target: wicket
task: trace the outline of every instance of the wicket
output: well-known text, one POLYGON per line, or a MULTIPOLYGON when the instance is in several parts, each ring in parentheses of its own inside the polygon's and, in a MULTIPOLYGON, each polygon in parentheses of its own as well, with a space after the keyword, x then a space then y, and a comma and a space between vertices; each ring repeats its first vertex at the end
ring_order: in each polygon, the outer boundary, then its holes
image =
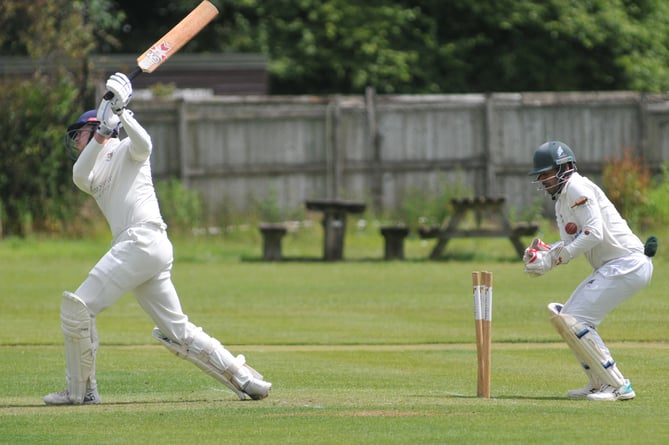
POLYGON ((492 292, 493 276, 492 272, 482 271, 473 271, 472 276, 474 307, 476 337, 477 359, 477 397, 486 398, 490 398, 491 380, 491 339, 492 317, 492 292))

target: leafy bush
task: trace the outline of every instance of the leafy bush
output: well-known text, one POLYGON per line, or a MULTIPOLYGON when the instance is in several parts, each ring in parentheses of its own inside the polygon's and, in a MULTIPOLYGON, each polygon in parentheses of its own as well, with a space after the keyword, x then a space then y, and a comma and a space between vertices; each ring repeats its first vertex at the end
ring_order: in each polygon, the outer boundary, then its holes
POLYGON ((633 149, 625 149, 621 158, 615 158, 605 164, 602 174, 603 186, 609 198, 630 225, 645 225, 649 223, 646 218, 650 192, 652 184, 652 174, 641 157, 635 155, 633 149))
POLYGON ((646 228, 654 228, 665 227, 669 222, 669 163, 665 163, 662 167, 662 175, 653 187, 649 191, 647 195, 647 204, 645 215, 646 228))
POLYGON ((201 224, 203 213, 203 207, 202 198, 197 191, 186 188, 178 179, 171 179, 156 182, 155 186, 160 205, 161 212, 165 221, 172 231, 181 232, 188 232, 201 224))
POLYGON ((408 190, 403 200, 399 213, 399 220, 404 221, 410 228, 414 229, 420 226, 440 225, 452 212, 452 208, 451 199, 460 197, 471 196, 472 191, 461 182, 449 182, 445 180, 441 180, 439 190, 436 192, 432 191, 425 187, 415 187, 408 190))
POLYGON ((26 235, 34 229, 40 231, 61 230, 64 221, 71 220, 75 211, 70 205, 79 199, 72 193, 74 189, 71 178, 72 163, 66 157, 62 141, 64 130, 73 112, 72 105, 77 91, 66 77, 56 81, 45 76, 37 76, 27 80, 7 81, 0 90, 0 151, 3 161, 0 165, 0 194, 2 202, 3 235, 26 235))
POLYGON ((90 109, 94 96, 90 80, 91 66, 89 58, 97 44, 105 45, 114 44, 117 33, 108 31, 120 29, 123 15, 111 0, 84 1, 80 0, 3 0, 0 4, 0 53, 30 56, 34 72, 29 76, 4 75, 0 81, 0 192, 0 237, 14 235, 23 236, 35 231, 42 232, 63 231, 74 234, 81 227, 82 203, 86 202, 86 196, 75 191, 71 176, 72 162, 66 157, 62 141, 65 129, 81 112, 85 105, 90 109))
POLYGON ((285 219, 285 212, 282 210, 278 200, 278 194, 275 188, 271 188, 260 201, 256 203, 257 211, 262 222, 276 223, 281 222, 285 219))

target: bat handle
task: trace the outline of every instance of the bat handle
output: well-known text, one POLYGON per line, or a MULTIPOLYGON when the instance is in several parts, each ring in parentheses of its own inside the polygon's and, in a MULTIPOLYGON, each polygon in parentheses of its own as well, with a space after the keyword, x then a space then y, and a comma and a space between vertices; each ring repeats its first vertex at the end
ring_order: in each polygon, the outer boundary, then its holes
MULTIPOLYGON (((131 71, 131 72, 126 75, 127 76, 129 80, 131 80, 138 76, 138 75, 142 73, 142 69, 138 66, 131 71)), ((114 95, 111 91, 107 91, 103 97, 103 99, 107 100, 111 100, 114 96, 114 95)))

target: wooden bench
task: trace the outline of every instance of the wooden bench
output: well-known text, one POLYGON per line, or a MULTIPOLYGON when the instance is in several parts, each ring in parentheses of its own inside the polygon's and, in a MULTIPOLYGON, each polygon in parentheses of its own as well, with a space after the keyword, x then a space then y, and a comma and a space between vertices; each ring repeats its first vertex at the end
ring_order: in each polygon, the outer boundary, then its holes
POLYGON ((534 237, 538 233, 539 227, 539 222, 521 222, 512 225, 513 233, 520 237, 534 237))
POLYGON ((287 229, 285 225, 278 223, 261 223, 259 227, 263 240, 263 259, 267 261, 282 261, 282 244, 281 244, 283 236, 287 233, 287 229))
POLYGON ((450 201, 455 211, 445 226, 428 226, 419 228, 419 236, 424 239, 434 238, 438 240, 429 257, 435 259, 440 256, 450 239, 457 238, 482 237, 507 237, 511 242, 519 257, 522 258, 526 246, 521 242, 520 237, 525 236, 535 236, 539 228, 538 223, 520 223, 512 225, 508 220, 504 210, 505 198, 501 197, 478 197, 474 198, 455 198, 450 201), (474 215, 476 223, 476 228, 468 229, 459 228, 465 217, 471 211, 474 215), (489 217, 493 222, 493 226, 482 226, 483 217, 489 217))
MULTIPOLYGON (((535 236, 538 232, 539 226, 539 222, 522 222, 518 223, 512 224, 512 231, 514 235, 521 237, 526 237, 535 236)), ((418 228, 418 234, 421 239, 433 239, 437 238, 442 230, 441 226, 437 225, 433 225, 429 226, 422 226, 418 228)), ((464 231, 462 233, 469 232, 470 236, 474 236, 472 231, 464 231)))
POLYGON ((433 225, 429 226, 419 226, 418 231, 419 237, 422 239, 432 239, 437 238, 441 230, 441 226, 437 225, 433 225))
POLYGON ((400 260, 404 259, 404 241, 409 233, 408 227, 401 225, 395 225, 393 226, 387 226, 381 227, 380 231, 385 240, 384 258, 387 260, 400 260))

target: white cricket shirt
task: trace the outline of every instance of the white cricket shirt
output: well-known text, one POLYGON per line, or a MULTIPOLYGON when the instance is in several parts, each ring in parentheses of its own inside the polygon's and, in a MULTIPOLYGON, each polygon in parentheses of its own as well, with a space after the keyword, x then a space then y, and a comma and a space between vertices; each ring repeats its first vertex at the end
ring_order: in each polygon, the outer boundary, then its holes
POLYGON ((73 182, 83 191, 93 196, 102 212, 107 220, 114 238, 127 228, 142 223, 164 224, 160 211, 152 180, 150 161, 152 146, 151 137, 136 120, 130 111, 124 110, 120 117, 128 137, 122 139, 112 138, 105 144, 99 144, 93 138, 80 155, 73 168, 73 182))
POLYGON ((597 269, 609 261, 626 256, 632 253, 643 253, 644 247, 640 239, 633 233, 628 225, 602 190, 590 180, 574 172, 558 196, 555 203, 556 219, 559 229, 561 238, 565 243, 565 248, 573 259, 583 253, 593 268, 597 269))

